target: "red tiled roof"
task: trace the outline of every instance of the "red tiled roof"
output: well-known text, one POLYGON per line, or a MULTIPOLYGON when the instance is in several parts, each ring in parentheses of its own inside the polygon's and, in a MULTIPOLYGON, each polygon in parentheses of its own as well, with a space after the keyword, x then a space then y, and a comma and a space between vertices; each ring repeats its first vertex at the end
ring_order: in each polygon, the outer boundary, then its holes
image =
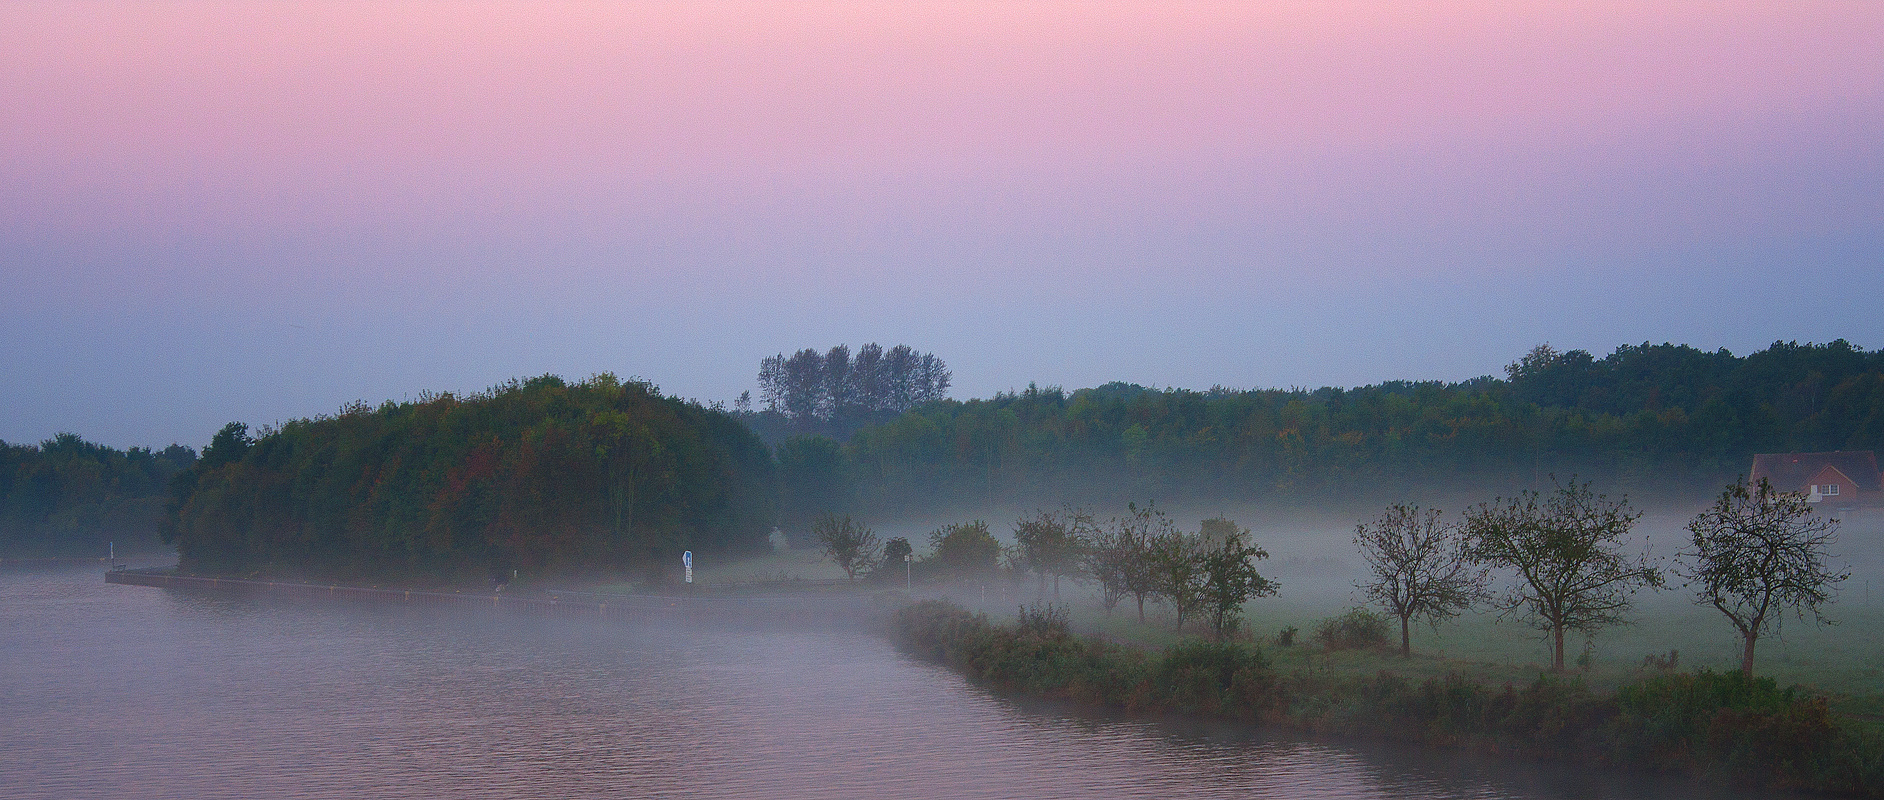
POLYGON ((1783 491, 1803 491, 1814 477, 1826 467, 1833 467, 1856 483, 1860 490, 1877 491, 1884 489, 1884 477, 1880 473, 1874 450, 1800 453, 1758 454, 1754 458, 1749 480, 1755 483, 1764 477, 1777 489, 1783 491))

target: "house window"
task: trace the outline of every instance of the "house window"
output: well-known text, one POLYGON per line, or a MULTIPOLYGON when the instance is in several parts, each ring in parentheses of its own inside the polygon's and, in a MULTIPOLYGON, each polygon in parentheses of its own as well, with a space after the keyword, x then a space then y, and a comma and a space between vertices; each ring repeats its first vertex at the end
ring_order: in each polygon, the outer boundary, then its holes
POLYGON ((1820 487, 1819 486, 1820 494, 1825 495, 1838 495, 1840 492, 1840 485, 1836 484, 1831 484, 1820 487))

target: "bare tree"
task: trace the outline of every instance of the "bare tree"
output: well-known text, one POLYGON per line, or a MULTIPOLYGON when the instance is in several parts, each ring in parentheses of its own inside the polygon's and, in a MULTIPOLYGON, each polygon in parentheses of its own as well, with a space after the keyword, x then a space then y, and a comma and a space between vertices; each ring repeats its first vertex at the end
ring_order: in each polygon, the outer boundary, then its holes
POLYGON ((1474 563, 1467 542, 1458 526, 1442 523, 1440 510, 1422 510, 1417 506, 1392 505, 1374 522, 1357 525, 1354 541, 1373 574, 1371 580, 1358 586, 1373 603, 1379 603, 1401 622, 1401 656, 1410 657, 1410 622, 1420 617, 1434 628, 1484 598, 1488 572, 1474 563))
POLYGON ((1727 487, 1711 508, 1695 516, 1688 525, 1693 549, 1681 554, 1680 575, 1696 585, 1698 603, 1714 606, 1731 620, 1743 639, 1741 674, 1752 677, 1756 642, 1766 630, 1777 632, 1788 608, 1802 620, 1809 611, 1816 622, 1831 623, 1820 610, 1838 584, 1849 577, 1849 572, 1836 572, 1826 566, 1829 547, 1836 543, 1837 520, 1819 516, 1799 493, 1777 492, 1764 477, 1752 487, 1744 479, 1727 487))
POLYGON ((848 515, 838 516, 826 513, 813 524, 813 532, 825 555, 845 571, 847 578, 854 581, 858 573, 872 568, 880 561, 881 553, 878 539, 869 528, 855 521, 848 515))
POLYGON ((1553 671, 1562 672, 1565 664, 1565 631, 1590 632, 1626 622, 1633 593, 1643 587, 1661 587, 1664 576, 1646 557, 1631 559, 1618 551, 1640 514, 1629 509, 1626 499, 1613 502, 1572 480, 1545 498, 1532 491, 1521 492, 1521 497, 1478 506, 1466 513, 1465 527, 1474 561, 1508 567, 1517 573, 1518 583, 1500 602, 1505 613, 1520 612, 1522 621, 1550 635, 1553 671))

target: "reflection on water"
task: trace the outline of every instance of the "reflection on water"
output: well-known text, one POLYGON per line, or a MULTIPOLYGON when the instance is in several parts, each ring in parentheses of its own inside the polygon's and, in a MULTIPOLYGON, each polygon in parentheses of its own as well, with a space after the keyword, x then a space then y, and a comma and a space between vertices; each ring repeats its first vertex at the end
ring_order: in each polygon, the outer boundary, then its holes
POLYGON ((1252 733, 1235 727, 1110 718, 996 698, 942 669, 903 657, 874 635, 826 631, 736 631, 511 617, 448 609, 301 603, 266 597, 187 593, 103 584, 96 568, 0 572, 0 795, 25 798, 124 797, 448 797, 1445 798, 1699 797, 1681 783, 1605 779, 1573 769, 1507 765, 1407 749, 1346 746, 1252 733))

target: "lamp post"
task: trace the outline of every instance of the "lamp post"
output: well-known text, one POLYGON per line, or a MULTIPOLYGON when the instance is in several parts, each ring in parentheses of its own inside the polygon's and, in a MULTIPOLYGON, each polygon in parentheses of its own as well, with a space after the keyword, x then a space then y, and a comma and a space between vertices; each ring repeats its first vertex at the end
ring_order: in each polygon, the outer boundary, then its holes
POLYGON ((906 575, 906 594, 913 595, 913 579, 912 575, 913 553, 905 553, 906 575))

